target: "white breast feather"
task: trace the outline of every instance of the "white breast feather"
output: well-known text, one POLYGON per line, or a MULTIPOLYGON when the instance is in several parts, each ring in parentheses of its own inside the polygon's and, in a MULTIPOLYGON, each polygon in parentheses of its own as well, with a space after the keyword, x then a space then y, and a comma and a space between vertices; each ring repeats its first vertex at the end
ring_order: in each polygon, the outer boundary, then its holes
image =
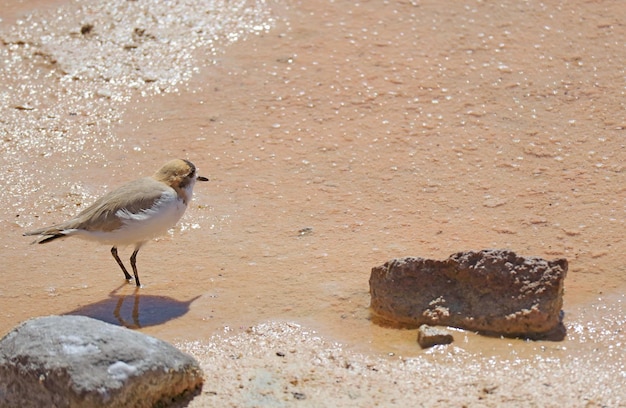
POLYGON ((101 231, 76 231, 76 235, 110 245, 124 246, 144 242, 164 234, 177 223, 184 213, 187 207, 184 203, 173 190, 164 192, 160 199, 157 200, 152 207, 137 213, 132 213, 125 209, 119 210, 115 215, 123 221, 124 225, 120 228, 116 230, 107 232, 101 231))

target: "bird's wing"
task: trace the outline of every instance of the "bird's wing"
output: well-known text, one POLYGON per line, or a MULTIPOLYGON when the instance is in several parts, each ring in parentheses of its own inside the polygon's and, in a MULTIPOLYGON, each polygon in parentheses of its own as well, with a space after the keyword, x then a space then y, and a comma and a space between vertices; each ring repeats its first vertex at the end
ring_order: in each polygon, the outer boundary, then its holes
POLYGON ((106 231, 113 231, 123 226, 124 220, 116 214, 121 210, 131 214, 137 214, 152 208, 157 201, 162 198, 165 193, 175 193, 170 187, 149 177, 127 183, 101 197, 95 202, 72 219, 60 224, 28 232, 23 235, 57 235, 69 230, 106 231))

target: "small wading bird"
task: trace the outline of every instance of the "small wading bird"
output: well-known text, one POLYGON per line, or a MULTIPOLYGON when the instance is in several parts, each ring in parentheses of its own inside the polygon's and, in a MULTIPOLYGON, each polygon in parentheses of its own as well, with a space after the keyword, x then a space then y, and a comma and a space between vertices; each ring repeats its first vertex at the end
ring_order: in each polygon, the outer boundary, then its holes
POLYGON ((141 287, 136 266, 136 256, 142 245, 149 240, 166 233, 182 216, 192 198, 193 189, 196 181, 208 181, 207 177, 197 176, 195 166, 189 160, 176 159, 167 163, 152 176, 129 182, 103 196, 75 217, 63 223, 24 233, 25 236, 40 235, 33 243, 43 244, 57 239, 72 236, 95 241, 105 244, 112 245, 111 252, 129 282, 132 278, 118 255, 117 246, 134 245, 135 249, 130 258, 136 286, 141 287))

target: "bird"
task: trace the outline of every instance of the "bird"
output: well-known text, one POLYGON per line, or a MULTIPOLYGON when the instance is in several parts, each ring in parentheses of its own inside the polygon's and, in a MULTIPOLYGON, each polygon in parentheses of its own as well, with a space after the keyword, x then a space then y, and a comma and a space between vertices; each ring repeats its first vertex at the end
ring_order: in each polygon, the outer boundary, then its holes
POLYGON ((33 243, 43 244, 59 239, 74 236, 112 246, 111 253, 124 274, 126 280, 132 283, 132 278, 118 255, 117 246, 135 245, 130 259, 136 286, 141 287, 136 264, 137 255, 140 249, 147 241, 164 234, 177 223, 184 213, 191 199, 196 181, 208 181, 208 178, 197 175, 195 165, 187 159, 175 159, 166 163, 153 175, 131 181, 104 195, 74 217, 62 223, 26 232, 23 236, 39 236, 33 243))

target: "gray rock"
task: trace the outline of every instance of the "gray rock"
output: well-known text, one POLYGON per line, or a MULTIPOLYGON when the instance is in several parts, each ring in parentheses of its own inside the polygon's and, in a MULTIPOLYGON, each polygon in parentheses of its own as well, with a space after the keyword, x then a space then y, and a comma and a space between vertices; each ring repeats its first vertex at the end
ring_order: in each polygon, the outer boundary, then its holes
POLYGON ((167 404, 183 394, 189 396, 202 385, 202 372, 195 359, 165 342, 149 336, 83 316, 50 316, 29 320, 16 327, 0 341, 0 407, 151 407, 157 404, 167 404))
POLYGON ((418 332, 417 341, 419 345, 423 348, 427 348, 432 347, 436 345, 446 345, 452 343, 454 339, 452 334, 447 330, 443 328, 429 326, 424 324, 419 327, 418 332))
POLYGON ((483 250, 457 253, 442 261, 419 258, 408 258, 394 259, 372 269, 370 280, 371 308, 376 318, 383 322, 412 327, 418 327, 422 324, 450 326, 492 334, 536 338, 564 334, 561 313, 564 282, 568 267, 567 259, 549 261, 539 258, 517 256, 514 252, 506 250, 483 250))

